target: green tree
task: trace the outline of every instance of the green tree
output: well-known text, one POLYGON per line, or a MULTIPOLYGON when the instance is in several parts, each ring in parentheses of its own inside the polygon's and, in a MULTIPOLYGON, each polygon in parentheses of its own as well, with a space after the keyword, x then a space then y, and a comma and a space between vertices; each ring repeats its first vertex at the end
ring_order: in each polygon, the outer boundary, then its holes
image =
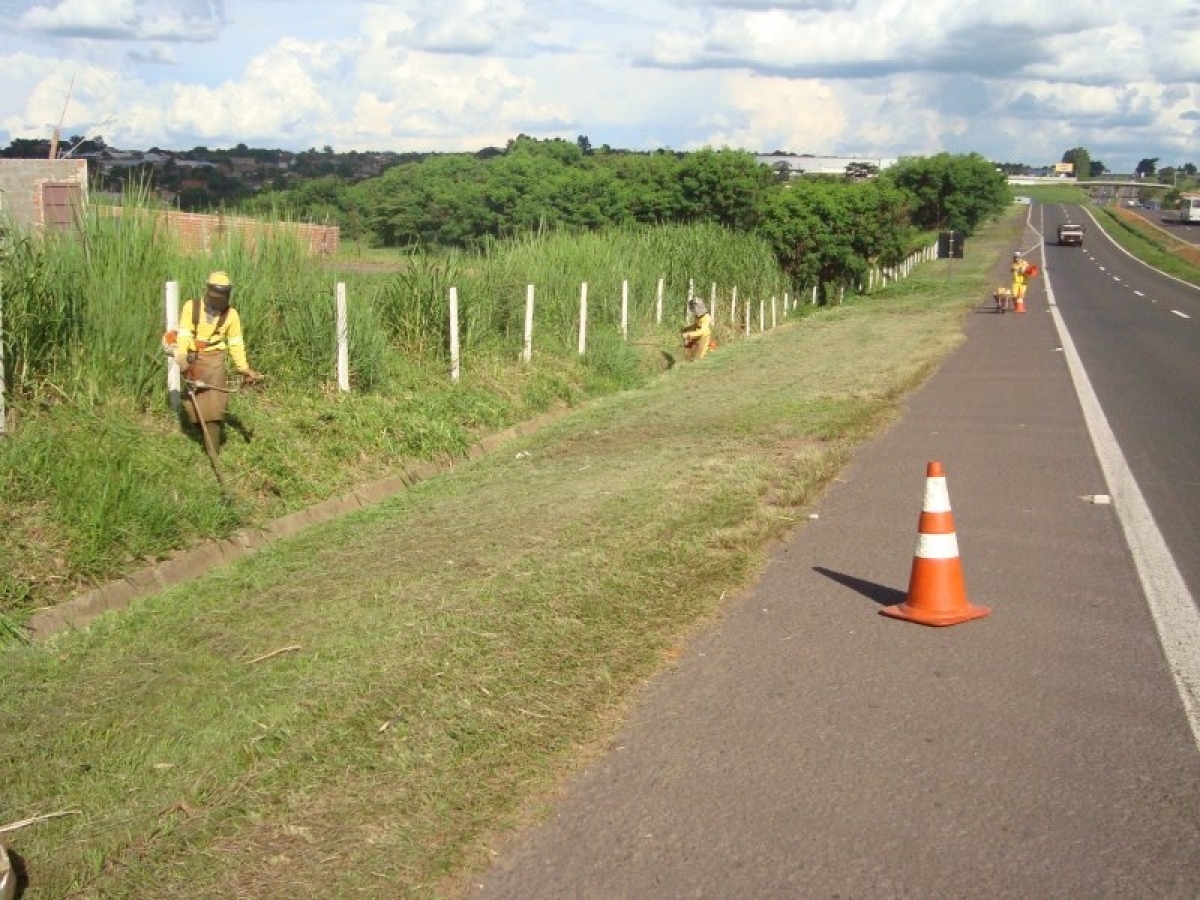
POLYGON ((783 269, 800 286, 843 284, 859 280, 873 264, 889 265, 898 262, 908 252, 912 233, 908 213, 911 196, 889 183, 877 181, 858 183, 805 179, 772 195, 766 202, 758 231, 770 241, 783 269))
POLYGON ((658 150, 649 155, 615 154, 604 156, 603 163, 621 184, 624 197, 623 202, 629 216, 638 223, 653 225, 684 221, 686 207, 680 173, 682 163, 680 155, 667 150, 658 150))
POLYGON ((948 229, 970 235, 987 219, 1007 207, 1011 197, 1005 176, 979 154, 957 155, 942 153, 932 157, 905 157, 881 174, 880 179, 905 191, 913 197, 912 221, 917 228, 930 231, 948 229))
POLYGON ((50 148, 50 140, 17 138, 11 141, 7 148, 0 152, 0 157, 15 159, 48 159, 50 148))
POLYGON ((738 230, 751 230, 760 216, 762 204, 775 185, 771 170, 758 162, 754 155, 746 151, 705 149, 685 155, 679 169, 679 175, 683 207, 681 211, 683 220, 693 222, 711 221, 738 230))
POLYGON ((1140 177, 1150 177, 1155 174, 1159 158, 1146 158, 1141 160, 1137 165, 1134 173, 1140 177))
POLYGON ((1067 151, 1063 154, 1062 161, 1065 163, 1071 163, 1073 167, 1073 172, 1076 178, 1086 179, 1091 177, 1091 161, 1089 152, 1084 147, 1077 147, 1067 151))

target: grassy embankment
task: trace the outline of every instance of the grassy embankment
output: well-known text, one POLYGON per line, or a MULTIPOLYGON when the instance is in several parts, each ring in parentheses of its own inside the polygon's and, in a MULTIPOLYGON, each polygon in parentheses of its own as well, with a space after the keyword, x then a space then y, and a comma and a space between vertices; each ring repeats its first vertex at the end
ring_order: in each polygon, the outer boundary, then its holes
POLYGON ((784 296, 773 256, 763 242, 710 227, 645 229, 600 236, 552 236, 494 245, 483 256, 390 255, 397 265, 362 267, 359 253, 317 267, 282 237, 257 249, 235 244, 202 259, 180 253, 149 220, 128 216, 119 224, 98 216, 87 225, 86 240, 48 245, 22 241, 2 260, 10 435, 0 443, 0 488, 6 501, 0 545, 0 635, 39 608, 188 546, 270 520, 417 462, 460 456, 479 437, 552 408, 640 385, 663 365, 657 349, 675 351, 690 277, 705 297, 714 281, 723 297, 736 284, 743 302, 784 296), (158 345, 163 329, 163 281, 176 279, 187 298, 218 267, 234 274, 236 304, 245 319, 251 364, 268 375, 266 387, 236 396, 220 466, 232 499, 224 503, 200 444, 166 408, 165 359, 158 345), (351 394, 336 391, 334 285, 346 282, 349 305, 351 394), (460 293, 463 378, 450 382, 446 314, 450 286, 460 293), (520 363, 526 284, 535 284, 534 360, 520 363), (588 351, 577 354, 579 292, 582 281, 589 282, 588 351), (617 329, 622 280, 630 281, 629 343, 619 339, 617 329), (666 278, 663 322, 656 321, 658 278, 666 278))
POLYGON ((1162 271, 1200 287, 1200 249, 1194 244, 1172 234, 1170 229, 1195 226, 1158 226, 1132 211, 1111 206, 1093 207, 1095 214, 1107 233, 1121 246, 1135 256, 1162 271))
POLYGON ((463 876, 489 861, 488 847, 506 832, 543 813, 551 791, 611 736, 640 682, 673 660, 689 633, 719 613, 725 598, 757 577, 775 540, 796 527, 806 507, 862 441, 892 420, 902 400, 960 340, 963 315, 986 295, 996 267, 1024 223, 1015 211, 1005 222, 972 239, 966 260, 922 265, 907 281, 749 339, 724 344, 704 363, 675 367, 633 388, 582 405, 535 435, 413 487, 388 502, 270 546, 250 559, 105 617, 86 631, 0 654, 0 758, 6 762, 1 820, 71 811, 5 836, 30 869, 29 900, 53 897, 449 897, 464 889, 463 876))

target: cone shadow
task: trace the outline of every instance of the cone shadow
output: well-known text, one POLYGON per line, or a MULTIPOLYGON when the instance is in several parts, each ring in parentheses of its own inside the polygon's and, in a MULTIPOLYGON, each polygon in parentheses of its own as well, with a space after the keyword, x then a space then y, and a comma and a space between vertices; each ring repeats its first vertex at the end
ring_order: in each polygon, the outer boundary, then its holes
POLYGON ((889 606, 904 602, 907 598, 907 592, 819 566, 813 566, 814 571, 830 579, 850 588, 881 606, 889 606))

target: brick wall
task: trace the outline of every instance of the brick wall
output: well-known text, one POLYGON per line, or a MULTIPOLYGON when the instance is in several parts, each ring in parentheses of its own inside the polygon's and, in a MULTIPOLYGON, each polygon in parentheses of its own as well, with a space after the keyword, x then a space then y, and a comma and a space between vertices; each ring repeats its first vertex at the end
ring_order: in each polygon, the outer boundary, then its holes
MULTIPOLYGON (((253 218, 172 211, 152 212, 177 238, 185 251, 206 252, 229 237, 239 236, 251 246, 260 238, 282 233, 294 235, 311 255, 333 254, 338 249, 340 233, 338 227, 289 222, 267 223, 253 218)), ((118 206, 113 212, 117 215, 127 214, 118 206)), ((138 210, 139 214, 149 211, 138 210)))

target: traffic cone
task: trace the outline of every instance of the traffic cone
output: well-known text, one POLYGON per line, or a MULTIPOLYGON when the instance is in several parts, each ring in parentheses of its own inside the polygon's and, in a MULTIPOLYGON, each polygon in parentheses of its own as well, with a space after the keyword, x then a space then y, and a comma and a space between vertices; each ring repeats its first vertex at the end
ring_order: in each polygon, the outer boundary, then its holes
POLYGON ((956 535, 943 468, 941 462, 933 461, 928 464, 924 502, 918 525, 919 535, 911 571, 907 600, 903 603, 882 608, 881 614, 931 626, 947 626, 986 616, 991 612, 990 608, 971 605, 967 600, 956 535))
POLYGON ((1017 313, 1026 313, 1024 296, 1018 295, 1014 295, 1014 311, 1017 313))

